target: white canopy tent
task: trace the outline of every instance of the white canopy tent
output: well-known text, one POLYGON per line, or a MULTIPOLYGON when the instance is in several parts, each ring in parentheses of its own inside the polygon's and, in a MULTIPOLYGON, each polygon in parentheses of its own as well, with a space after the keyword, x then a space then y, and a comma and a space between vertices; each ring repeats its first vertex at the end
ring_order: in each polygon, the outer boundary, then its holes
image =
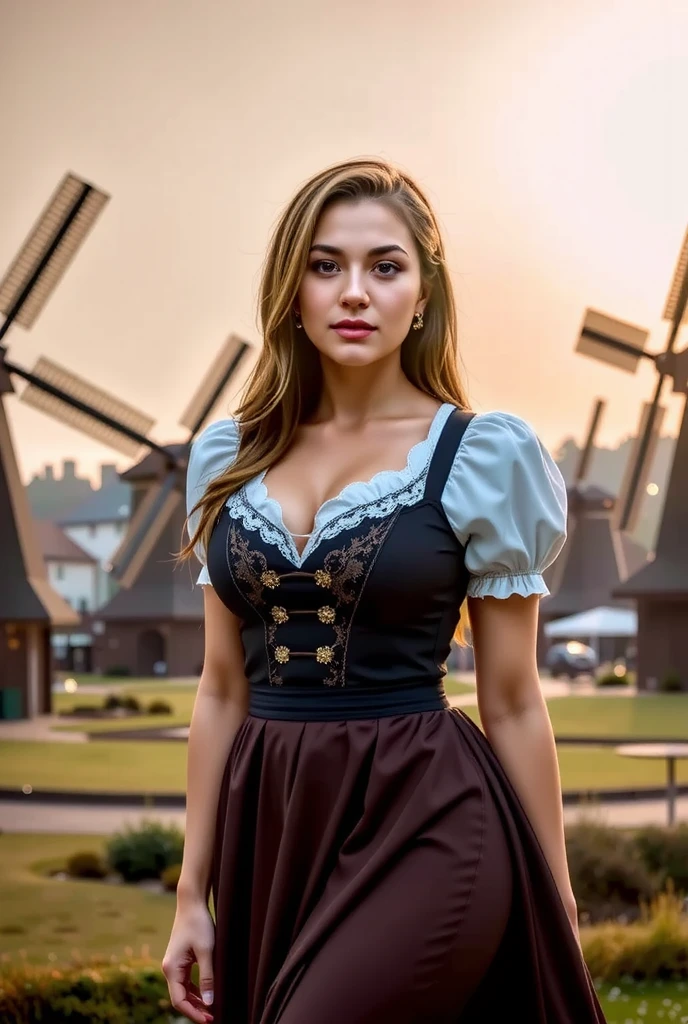
POLYGON ((599 638, 604 637, 635 637, 637 633, 637 612, 633 609, 615 608, 602 606, 547 623, 544 627, 544 634, 550 639, 589 639, 599 658, 599 638))

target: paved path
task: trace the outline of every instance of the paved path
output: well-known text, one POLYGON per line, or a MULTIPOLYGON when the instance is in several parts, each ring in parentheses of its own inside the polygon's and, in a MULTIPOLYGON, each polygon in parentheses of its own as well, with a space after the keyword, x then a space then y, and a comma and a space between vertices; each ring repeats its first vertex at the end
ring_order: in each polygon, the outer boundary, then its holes
MULTIPOLYGON (((0 830, 8 832, 39 833, 86 833, 109 834, 129 824, 135 824, 145 819, 177 824, 184 828, 185 814, 184 810, 105 807, 94 807, 75 805, 41 804, 33 801, 24 804, 13 801, 0 801, 0 830)), ((622 827, 637 827, 650 824, 666 824, 667 812, 666 799, 649 801, 640 801, 606 804, 593 809, 570 805, 563 808, 566 824, 573 823, 583 815, 607 824, 622 827)), ((688 822, 688 796, 677 799, 677 821, 688 822)))

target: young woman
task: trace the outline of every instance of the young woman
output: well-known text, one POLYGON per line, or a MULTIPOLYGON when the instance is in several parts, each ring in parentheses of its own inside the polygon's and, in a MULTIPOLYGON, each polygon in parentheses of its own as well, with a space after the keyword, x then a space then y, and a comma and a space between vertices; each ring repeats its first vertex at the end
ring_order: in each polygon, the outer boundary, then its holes
POLYGON ((286 209, 269 245, 260 298, 263 348, 235 417, 210 424, 192 446, 188 471, 189 545, 204 564, 205 659, 189 735, 186 841, 173 929, 163 964, 174 1008, 200 1024, 453 1024, 518 1019, 534 1024, 589 1024, 604 1021, 578 942, 576 908, 566 861, 559 775, 552 730, 540 688, 535 656, 539 596, 548 593, 542 575, 565 541, 566 491, 557 467, 527 422, 509 412, 472 414, 457 369, 454 301, 437 222, 423 193, 408 176, 381 160, 356 160, 330 168, 306 182, 286 209), (450 643, 466 605, 470 616, 482 730, 449 706, 442 687, 450 643), (194 960, 199 964, 200 989, 189 980, 194 960))

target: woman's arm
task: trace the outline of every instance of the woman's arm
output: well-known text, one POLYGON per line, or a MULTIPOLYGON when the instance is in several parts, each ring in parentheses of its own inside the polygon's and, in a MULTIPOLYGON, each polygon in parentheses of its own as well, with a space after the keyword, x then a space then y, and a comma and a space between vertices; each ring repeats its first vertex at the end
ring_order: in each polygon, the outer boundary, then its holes
POLYGON ((543 849, 574 930, 578 935, 575 897, 572 890, 566 854, 560 778, 555 742, 547 708, 542 695, 536 659, 536 649, 539 597, 513 595, 505 599, 490 597, 469 599, 468 603, 475 658, 478 704, 483 730, 516 791, 543 849))
POLYGON ((237 731, 247 713, 248 703, 248 686, 244 670, 244 654, 238 620, 220 600, 212 587, 204 586, 205 644, 204 662, 190 725, 187 759, 186 825, 183 859, 177 892, 177 902, 208 900, 216 817, 219 792, 230 748, 237 731))

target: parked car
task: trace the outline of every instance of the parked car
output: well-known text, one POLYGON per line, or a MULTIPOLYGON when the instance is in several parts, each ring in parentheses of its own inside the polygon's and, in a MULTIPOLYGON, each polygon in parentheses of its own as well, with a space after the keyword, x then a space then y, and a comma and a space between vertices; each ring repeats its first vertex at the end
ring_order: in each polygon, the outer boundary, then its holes
POLYGON ((598 661, 595 651, 589 646, 577 641, 570 641, 555 644, 547 650, 546 665, 550 672, 552 678, 557 678, 562 675, 572 679, 580 675, 594 673, 598 667, 598 661))

